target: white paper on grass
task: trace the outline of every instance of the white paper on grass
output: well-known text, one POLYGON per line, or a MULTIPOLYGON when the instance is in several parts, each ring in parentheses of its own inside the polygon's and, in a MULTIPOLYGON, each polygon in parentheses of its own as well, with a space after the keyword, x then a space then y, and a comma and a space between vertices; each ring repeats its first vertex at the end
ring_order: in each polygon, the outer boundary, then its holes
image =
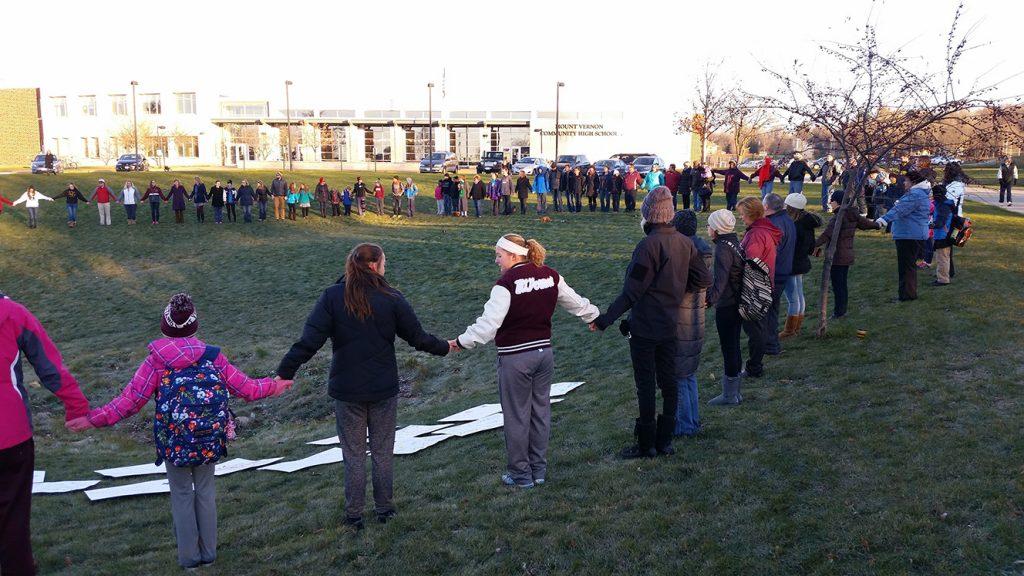
POLYGON ((565 399, 560 397, 558 398, 551 398, 549 401, 550 404, 553 404, 562 402, 565 399))
POLYGON ((113 498, 141 495, 170 493, 168 479, 159 479, 138 483, 92 490, 88 490, 84 493, 91 501, 95 501, 113 498))
POLYGON ((281 462, 267 466, 260 467, 259 470, 266 470, 284 472, 289 473, 310 467, 341 462, 343 458, 342 448, 332 448, 327 450, 320 452, 303 459, 291 461, 281 462))
POLYGON ((37 482, 32 484, 32 494, 40 494, 63 493, 81 490, 88 488, 100 482, 100 480, 90 480, 88 481, 68 481, 46 482, 37 482))
POLYGON ((283 459, 280 457, 266 459, 258 460, 250 460, 242 458, 237 458, 216 464, 215 472, 215 476, 220 476, 268 465, 283 459))
POLYGON ((394 451, 394 455, 405 455, 412 454, 452 437, 447 435, 428 435, 426 436, 410 436, 402 438, 396 436, 394 451))
POLYGON ((561 396, 584 384, 584 382, 563 382, 552 384, 550 392, 550 396, 561 396))
POLYGON ((467 422, 476 421, 481 419, 501 412, 501 408, 500 404, 485 404, 473 407, 439 420, 439 422, 467 422))
POLYGON ((307 443, 309 445, 329 445, 340 444, 340 439, 337 435, 332 437, 319 440, 312 441, 307 443))
POLYGON ((493 429, 501 428, 503 425, 503 414, 497 413, 480 419, 473 422, 457 425, 449 428, 445 428, 438 431, 438 435, 457 436, 464 437, 475 433, 493 429))
POLYGON ((44 481, 45 475, 45 471, 34 471, 33 474, 33 483, 39 483, 44 481))
MULTIPOLYGON (((430 433, 441 429, 450 426, 450 424, 438 424, 436 425, 409 425, 402 428, 396 432, 396 439, 404 437, 414 437, 430 433)), ((309 445, 333 445, 340 444, 340 440, 338 436, 334 436, 329 438, 308 442, 309 445)))
POLYGON ((114 468, 100 470, 96 470, 97 473, 107 477, 118 478, 143 475, 162 474, 166 473, 165 465, 145 464, 137 465, 114 468))

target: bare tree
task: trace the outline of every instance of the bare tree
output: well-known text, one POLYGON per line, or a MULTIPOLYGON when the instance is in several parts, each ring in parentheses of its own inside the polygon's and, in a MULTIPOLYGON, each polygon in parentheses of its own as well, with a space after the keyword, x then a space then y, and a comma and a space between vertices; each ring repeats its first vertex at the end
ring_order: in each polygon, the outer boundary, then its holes
POLYGON ((876 165, 925 143, 946 146, 966 139, 977 130, 1001 130, 994 137, 1003 142, 1013 137, 1012 131, 1001 128, 1020 125, 1020 119, 1009 114, 1015 109, 993 95, 1000 82, 984 83, 980 77, 966 83, 961 77, 960 66, 963 55, 973 47, 969 44, 972 27, 961 33, 962 3, 956 10, 947 34, 945 53, 942 57, 927 55, 913 59, 905 55, 905 46, 889 49, 880 46, 877 34, 877 14, 869 15, 855 44, 825 44, 819 47, 823 58, 835 72, 823 83, 803 71, 802 63, 794 61, 792 70, 787 73, 766 68, 765 72, 777 82, 778 90, 769 95, 754 96, 761 106, 787 116, 790 126, 803 129, 818 128, 828 133, 846 162, 856 159, 859 167, 846 181, 844 199, 835 219, 833 233, 825 254, 819 300, 820 310, 817 334, 823 337, 827 330, 827 305, 830 271, 838 240, 844 211, 852 209, 863 190, 867 173, 876 165), (939 62, 939 70, 928 70, 929 62, 939 62), (987 126, 982 126, 978 118, 987 118, 987 126), (960 86, 968 86, 962 93, 960 86))
POLYGON ((753 140, 765 130, 773 120, 771 112, 766 108, 759 106, 755 98, 748 94, 740 92, 729 98, 725 106, 727 114, 725 129, 737 160, 741 160, 753 140))
POLYGON ((689 115, 677 117, 677 132, 693 132, 700 140, 701 161, 705 161, 706 153, 706 144, 711 136, 721 131, 727 124, 729 120, 729 111, 727 105, 730 99, 730 94, 720 82, 718 73, 721 63, 713 68, 710 63, 705 63, 701 77, 698 80, 694 95, 689 105, 690 111, 689 115))

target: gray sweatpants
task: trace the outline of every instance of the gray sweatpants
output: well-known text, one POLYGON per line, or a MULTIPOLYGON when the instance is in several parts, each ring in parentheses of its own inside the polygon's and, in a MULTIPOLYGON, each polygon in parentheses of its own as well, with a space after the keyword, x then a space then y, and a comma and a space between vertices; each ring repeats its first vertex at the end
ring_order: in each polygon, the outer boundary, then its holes
POLYGON ((177 467, 167 463, 165 467, 170 489, 171 507, 178 552, 178 562, 183 567, 193 567, 202 563, 210 563, 216 560, 217 536, 217 523, 215 477, 215 463, 192 467, 177 467))
POLYGON ((388 399, 376 402, 344 402, 335 400, 336 421, 343 454, 344 473, 345 511, 348 517, 361 517, 365 504, 367 435, 369 432, 369 449, 372 462, 372 481, 375 510, 377 514, 395 511, 393 500, 393 457, 397 411, 397 395, 388 399))
POLYGON ((517 483, 524 484, 546 477, 546 455, 550 432, 550 390, 553 373, 553 353, 550 347, 544 349, 499 356, 497 360, 500 401, 504 418, 504 431, 506 446, 508 472, 517 483))

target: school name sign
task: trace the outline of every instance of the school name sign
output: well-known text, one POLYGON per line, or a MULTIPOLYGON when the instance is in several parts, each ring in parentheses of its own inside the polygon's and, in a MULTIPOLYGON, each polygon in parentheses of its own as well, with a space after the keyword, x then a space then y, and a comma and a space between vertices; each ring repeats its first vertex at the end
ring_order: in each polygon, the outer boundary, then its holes
MULTIPOLYGON (((557 130, 559 136, 563 136, 576 137, 580 136, 599 137, 614 137, 619 136, 618 131, 608 129, 602 124, 559 124, 557 130)), ((544 130, 540 133, 544 136, 556 136, 556 130, 544 130)))

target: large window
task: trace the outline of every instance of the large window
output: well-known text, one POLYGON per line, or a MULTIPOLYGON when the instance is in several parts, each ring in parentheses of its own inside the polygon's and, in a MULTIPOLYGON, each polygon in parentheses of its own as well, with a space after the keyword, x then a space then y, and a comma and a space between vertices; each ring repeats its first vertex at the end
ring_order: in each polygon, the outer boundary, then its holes
POLYGON ((452 127, 451 132, 455 142, 453 151, 462 162, 477 162, 480 160, 481 148, 481 128, 477 127, 452 127))
POLYGON ((99 137, 81 137, 83 156, 87 158, 100 158, 99 143, 99 137))
POLYGON ((198 136, 175 136, 174 140, 176 145, 177 156, 184 158, 198 158, 199 154, 198 145, 198 136))
POLYGON ((320 132, 321 160, 338 160, 342 159, 342 155, 347 148, 347 136, 345 127, 333 126, 322 126, 320 132))
POLYGON ((221 115, 229 117, 263 117, 268 115, 268 107, 266 102, 260 103, 225 103, 221 104, 221 115))
POLYGON ((430 146, 430 137, 429 128, 425 127, 414 127, 405 129, 405 149, 406 161, 417 161, 426 156, 430 146))
POLYGON ((141 109, 143 114, 152 115, 158 115, 162 113, 160 93, 147 93, 139 95, 141 109))
POLYGON ((145 154, 151 158, 166 157, 168 146, 168 136, 151 136, 146 138, 144 144, 145 154), (158 155, 158 149, 160 152, 158 155))
POLYGON ((111 104, 111 111, 114 116, 127 116, 128 112, 127 107, 127 95, 123 94, 110 94, 111 104))
POLYGON ((367 161, 387 162, 391 162, 391 150, 390 133, 391 129, 388 127, 365 127, 364 148, 365 146, 365 157, 367 161))
POLYGON ((83 116, 96 116, 96 95, 84 95, 79 97, 79 102, 83 116))
POLYGON ((52 107, 53 112, 56 117, 67 117, 67 98, 63 96, 57 97, 51 97, 51 101, 52 107))
POLYGON ((196 115, 196 97, 195 93, 175 93, 176 107, 176 112, 179 114, 185 114, 196 115))

